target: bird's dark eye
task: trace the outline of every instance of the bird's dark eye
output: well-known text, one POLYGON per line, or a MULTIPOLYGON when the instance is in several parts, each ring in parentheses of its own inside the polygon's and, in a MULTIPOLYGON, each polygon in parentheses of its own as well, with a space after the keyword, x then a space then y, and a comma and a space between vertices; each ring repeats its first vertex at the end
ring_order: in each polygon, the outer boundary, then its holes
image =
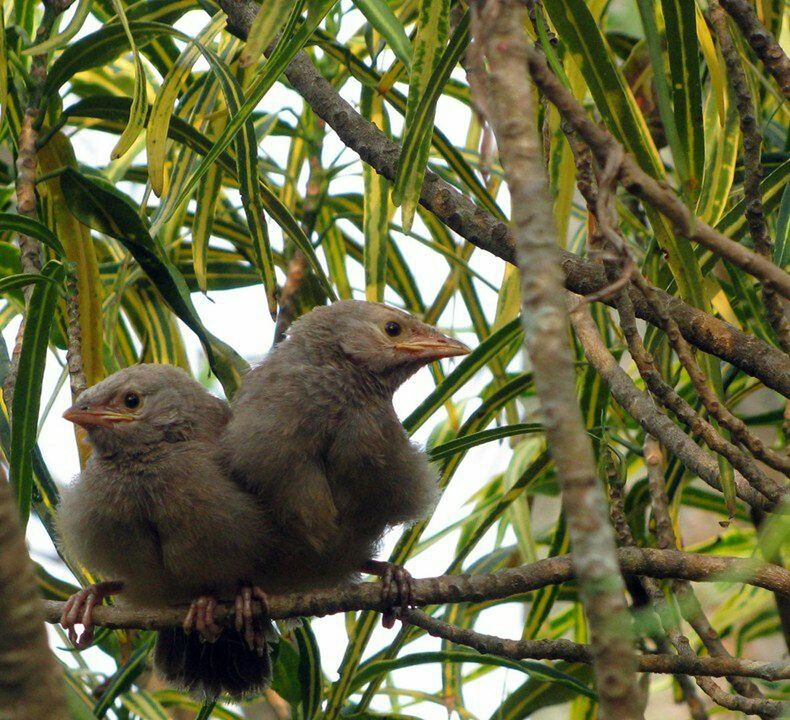
POLYGON ((398 336, 401 332, 401 327, 399 323, 391 321, 385 324, 385 331, 389 336, 393 337, 398 336))
POLYGON ((135 392, 130 392, 125 395, 124 400, 124 404, 127 408, 132 409, 136 409, 140 404, 140 398, 135 392))

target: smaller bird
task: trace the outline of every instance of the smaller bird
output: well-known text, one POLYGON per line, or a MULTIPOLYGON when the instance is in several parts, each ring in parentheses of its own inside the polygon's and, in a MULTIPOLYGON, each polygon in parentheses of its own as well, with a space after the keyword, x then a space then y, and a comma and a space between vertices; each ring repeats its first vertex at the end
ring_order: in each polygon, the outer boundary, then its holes
MULTIPOLYGON (((409 440, 391 404, 395 391, 420 368, 438 359, 467 354, 469 347, 402 311, 382 304, 359 301, 344 301, 313 309, 294 323, 285 340, 245 377, 235 401, 224 444, 229 450, 231 475, 245 491, 257 497, 268 514, 269 544, 258 543, 265 555, 266 572, 261 587, 265 592, 289 592, 333 586, 366 572, 382 577, 384 603, 406 605, 411 601, 410 576, 402 567, 372 559, 386 528, 424 518, 435 505, 438 490, 436 474, 424 453, 409 440)), ((388 611, 384 625, 391 626, 395 617, 388 611)))
POLYGON ((93 608, 107 596, 116 593, 141 606, 191 605, 183 627, 159 632, 155 663, 168 680, 197 694, 215 696, 225 691, 236 697, 264 687, 270 681, 271 669, 266 643, 267 626, 254 623, 250 605, 252 584, 258 580, 257 543, 266 541, 266 518, 255 499, 229 478, 220 439, 231 414, 226 402, 211 395, 183 370, 167 365, 143 364, 120 371, 84 392, 63 417, 85 428, 93 451, 79 479, 62 493, 58 522, 60 540, 67 556, 109 579, 82 590, 67 601, 61 621, 73 644, 80 649, 90 644, 93 636, 93 608), (212 617, 218 600, 236 598, 236 630, 219 628, 212 617), (75 631, 76 624, 85 626, 81 637, 75 631))

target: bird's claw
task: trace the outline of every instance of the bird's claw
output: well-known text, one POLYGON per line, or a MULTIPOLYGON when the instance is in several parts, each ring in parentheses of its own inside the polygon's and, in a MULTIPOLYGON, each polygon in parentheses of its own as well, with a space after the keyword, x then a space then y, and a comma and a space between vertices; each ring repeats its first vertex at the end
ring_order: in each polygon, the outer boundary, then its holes
POLYGON ((252 601, 257 600, 261 605, 263 615, 268 615, 268 598, 264 591, 255 586, 241 586, 235 600, 235 627, 237 632, 241 633, 247 646, 262 658, 266 652, 267 646, 265 627, 269 620, 263 619, 253 613, 252 601))
POLYGON ((188 634, 194 630, 198 632, 201 640, 206 642, 213 643, 217 641, 222 632, 222 628, 216 621, 214 615, 217 606, 217 602, 215 598, 211 596, 201 596, 193 600, 183 622, 182 626, 184 630, 188 634))
POLYGON ((389 629, 393 627, 400 611, 413 605, 412 575, 402 566, 389 562, 372 560, 365 564, 364 570, 380 577, 382 585, 382 601, 387 607, 382 616, 382 623, 384 627, 389 629))
POLYGON ((62 627, 67 631, 69 640, 76 650, 84 650, 92 644, 94 637, 94 629, 93 612, 95 607, 100 604, 107 597, 122 590, 123 583, 116 581, 102 581, 82 589, 68 598, 64 605, 60 620, 62 627), (83 625, 82 633, 76 632, 76 625, 83 625))

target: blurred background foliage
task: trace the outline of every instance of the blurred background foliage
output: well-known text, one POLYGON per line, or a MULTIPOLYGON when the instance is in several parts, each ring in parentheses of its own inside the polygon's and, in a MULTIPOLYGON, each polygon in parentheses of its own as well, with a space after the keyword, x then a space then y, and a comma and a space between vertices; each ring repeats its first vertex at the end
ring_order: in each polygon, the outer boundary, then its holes
MULTIPOLYGON (((292 300, 297 314, 335 297, 385 300, 462 335, 476 351, 455 368, 431 367, 434 387, 403 421, 408 431, 426 439, 447 487, 474 446, 497 443, 502 472, 475 465, 463 488, 465 510, 440 526, 420 524, 396 534, 392 557, 402 562, 450 546, 449 565, 432 564, 433 572, 485 572, 569 551, 556 482, 537 414, 529 363, 522 355, 517 271, 462 240, 416 203, 426 165, 498 219, 509 216, 501 169, 464 69, 469 36, 468 8, 462 0, 264 0, 248 44, 225 31, 225 16, 212 0, 78 0, 60 15, 35 0, 4 0, 0 36, 0 326, 9 345, 0 362, 4 377, 27 297, 27 324, 21 345, 12 425, 7 406, 0 420, 0 438, 23 517, 31 513, 51 535, 59 492, 35 439, 68 375, 65 357, 70 328, 78 327, 86 383, 138 362, 172 363, 189 369, 230 398, 249 361, 207 328, 191 296, 204 292, 221 304, 223 292, 252 286, 265 290, 234 324, 268 324, 288 277, 306 276, 292 300), (303 48, 333 87, 405 148, 395 183, 389 183, 340 146, 329 128, 288 89, 284 67, 303 48), (37 110, 37 208, 32 215, 18 212, 15 185, 25 112, 37 110), (18 233, 40 246, 46 263, 39 278, 21 264, 18 233), (45 363, 63 367, 55 386, 42 384, 45 363), (269 60, 262 51, 278 37, 269 60)), ((73 718, 295 717, 476 717, 466 704, 495 673, 510 673, 507 690, 481 704, 493 718, 596 716, 590 668, 562 663, 507 663, 444 643, 425 644, 420 630, 406 627, 373 648, 374 613, 348 613, 341 668, 322 666, 320 645, 308 622, 279 643, 274 689, 246 706, 203 706, 176 690, 162 687, 150 672, 151 633, 101 631, 100 656, 60 651, 73 718), (429 673, 435 690, 422 689, 429 673)), ((727 69, 706 17, 707 3, 636 0, 546 0, 532 7, 528 36, 541 44, 556 74, 650 174, 674 186, 694 213, 736 241, 751 245, 744 211, 742 138, 727 69)), ((700 248, 683 248, 667 262, 660 248, 684 242, 655 211, 623 193, 616 198, 621 230, 642 271, 652 282, 776 346, 755 280, 700 248)), ((638 545, 657 545, 649 508, 642 428, 619 406, 579 350, 579 400, 600 460, 602 481, 624 483, 626 513, 638 545)), ((676 529, 688 551, 777 559, 788 529, 780 523, 762 536, 742 503, 731 519, 724 499, 669 456, 665 474, 676 529)), ((786 268, 790 259, 790 220, 788 104, 733 24, 731 31, 748 80, 764 140, 762 189, 775 262, 786 268)), ((732 652, 772 660, 786 652, 779 615, 770 592, 749 586, 720 583, 699 591, 710 618, 732 652)), ((542 102, 538 118, 560 242, 571 252, 585 256, 591 220, 577 189, 575 161, 554 107, 542 102)), ((707 356, 704 366, 723 401, 770 447, 783 448, 783 399, 740 370, 707 356)), ((585 620, 572 583, 509 600, 524 611, 502 635, 587 640, 585 620)), ((697 409, 701 403, 662 333, 646 327, 645 338, 666 380, 697 409)), ((670 677, 653 678, 648 716, 689 716, 670 677)), ((593 313, 606 342, 641 387, 614 313, 599 303, 593 313)), ((443 619, 471 628, 499 602, 432 608, 443 619)), ((758 16, 777 37, 788 36, 782 0, 757 0, 758 16)), ((41 590, 50 599, 65 599, 75 586, 38 566, 41 590)), ((770 697, 787 697, 788 683, 757 682, 770 697)), ((81 568, 70 568, 78 582, 89 580, 81 568)))

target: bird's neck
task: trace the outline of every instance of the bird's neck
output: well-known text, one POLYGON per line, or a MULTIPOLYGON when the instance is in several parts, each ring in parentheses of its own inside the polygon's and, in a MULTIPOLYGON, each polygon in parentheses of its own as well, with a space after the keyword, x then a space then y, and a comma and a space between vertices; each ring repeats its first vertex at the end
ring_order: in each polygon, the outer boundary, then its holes
POLYGON ((307 342, 300 342, 295 337, 290 339, 278 347, 276 351, 284 362, 292 362, 294 366, 309 365, 318 368, 326 368, 335 378, 342 377, 343 385, 350 393, 349 400, 356 396, 372 399, 377 398, 391 402, 394 392, 403 381, 393 374, 384 376, 372 373, 362 365, 351 360, 339 347, 331 346, 316 347, 307 342))

